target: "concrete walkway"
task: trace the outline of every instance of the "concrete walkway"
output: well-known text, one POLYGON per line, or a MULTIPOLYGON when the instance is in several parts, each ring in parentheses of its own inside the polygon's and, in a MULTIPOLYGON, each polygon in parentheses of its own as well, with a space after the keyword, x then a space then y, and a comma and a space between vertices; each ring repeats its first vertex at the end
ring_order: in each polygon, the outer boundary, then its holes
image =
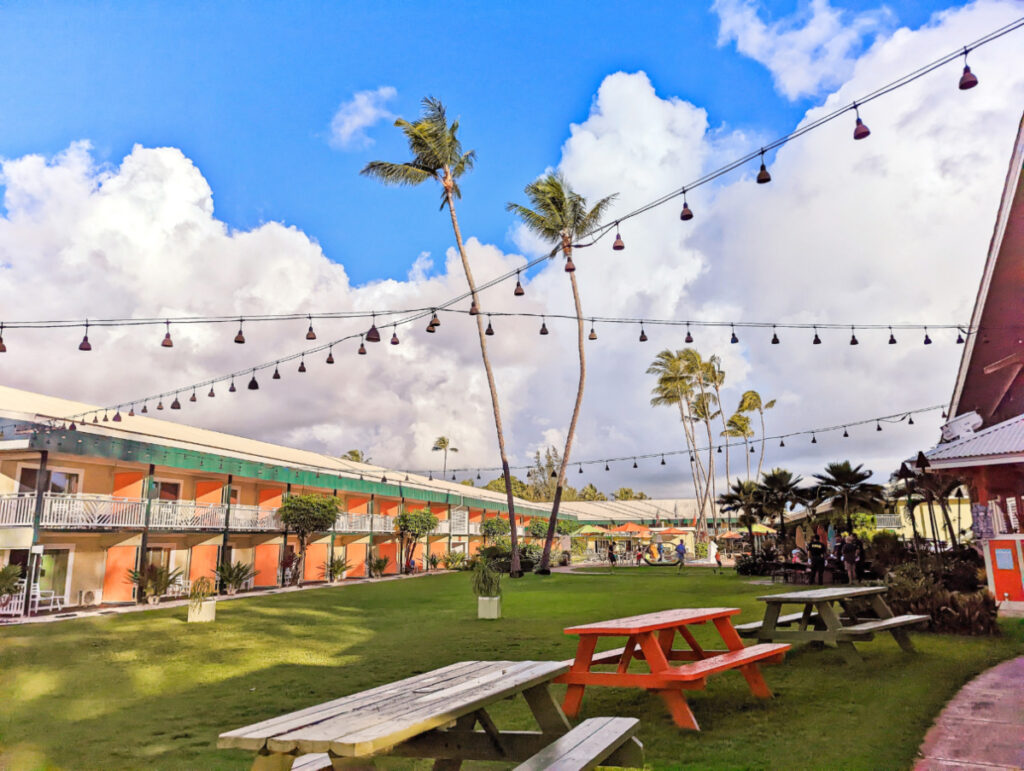
POLYGON ((927 734, 920 750, 921 758, 915 766, 915 771, 948 771, 952 769, 1024 769, 1024 656, 996 665, 965 685, 947 705, 927 734))

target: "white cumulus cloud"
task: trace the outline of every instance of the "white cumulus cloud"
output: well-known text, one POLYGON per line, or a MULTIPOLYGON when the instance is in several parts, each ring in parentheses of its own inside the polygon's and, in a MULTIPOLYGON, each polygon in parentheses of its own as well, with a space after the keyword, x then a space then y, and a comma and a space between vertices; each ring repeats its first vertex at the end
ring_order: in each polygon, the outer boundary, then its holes
POLYGON ((396 88, 389 86, 382 86, 376 89, 355 92, 351 99, 341 103, 331 120, 330 131, 330 142, 332 146, 344 150, 365 148, 373 144, 373 139, 367 134, 367 130, 380 121, 395 118, 385 105, 397 96, 396 88))

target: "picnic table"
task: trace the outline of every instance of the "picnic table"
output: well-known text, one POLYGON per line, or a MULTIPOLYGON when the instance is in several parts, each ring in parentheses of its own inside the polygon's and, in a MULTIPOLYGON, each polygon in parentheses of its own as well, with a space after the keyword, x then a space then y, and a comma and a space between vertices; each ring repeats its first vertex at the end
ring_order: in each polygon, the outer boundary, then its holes
POLYGON ((591 768, 599 762, 609 765, 643 765, 642 745, 633 737, 639 721, 627 718, 595 718, 573 728, 549 690, 551 679, 569 669, 563 661, 466 661, 220 734, 217 747, 249 750, 256 754, 252 768, 264 771, 372 767, 372 756, 435 758, 434 769, 458 769, 463 760, 525 762, 523 768, 591 768), (494 703, 522 695, 540 729, 536 731, 499 731, 486 709, 494 703))
POLYGON ((566 628, 565 634, 580 635, 576 656, 567 672, 556 677, 554 682, 569 684, 562 707, 569 716, 578 715, 586 686, 635 687, 658 692, 677 725, 684 728, 700 730, 682 691, 704 689, 709 675, 736 669, 742 673, 754 695, 765 700, 773 696, 760 672, 758 662, 779 663, 791 646, 787 644, 761 644, 745 647, 731 622, 731 617, 741 612, 737 607, 669 610, 566 628), (689 627, 712 622, 727 648, 723 650, 708 650, 699 645, 689 627), (625 647, 595 653, 597 643, 603 637, 627 637, 625 647), (628 672, 631 663, 638 660, 646 664, 647 672, 628 672), (674 649, 673 644, 677 634, 686 642, 687 648, 674 649), (594 666, 615 665, 615 671, 593 671, 594 666), (691 662, 678 666, 670 662, 691 662))
POLYGON ((861 658, 853 643, 872 640, 876 632, 889 631, 902 649, 908 652, 915 651, 906 629, 930 620, 927 615, 895 615, 881 596, 887 592, 887 586, 870 586, 860 587, 847 585, 762 596, 756 599, 766 603, 763 621, 739 625, 735 628, 741 636, 757 638, 758 642, 781 641, 812 642, 838 648, 848 663, 859 663, 861 658), (853 601, 866 598, 876 618, 863 618, 868 614, 856 607, 853 601), (803 610, 782 616, 781 611, 784 604, 803 605, 803 610), (841 616, 834 606, 837 602, 844 612, 841 616))

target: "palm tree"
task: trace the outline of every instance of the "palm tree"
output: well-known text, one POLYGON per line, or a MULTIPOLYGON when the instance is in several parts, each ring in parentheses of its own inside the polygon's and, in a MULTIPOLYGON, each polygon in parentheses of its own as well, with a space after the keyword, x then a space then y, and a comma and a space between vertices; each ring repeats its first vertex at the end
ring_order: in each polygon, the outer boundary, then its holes
POLYGON ((457 180, 474 166, 475 151, 463 152, 461 141, 457 138, 458 120, 448 123, 445 107, 439 99, 428 97, 422 100, 423 112, 419 120, 412 123, 399 118, 394 123, 405 135, 412 157, 410 161, 396 163, 373 160, 362 169, 361 174, 375 178, 385 184, 415 186, 432 179, 443 187, 441 209, 448 208, 462 264, 472 298, 473 307, 477 310, 476 320, 480 349, 489 387, 495 425, 505 484, 511 533, 511 575, 518 578, 521 574, 516 518, 509 465, 507 457, 498 396, 492 368, 489 360, 480 301, 458 223, 454 201, 462 196, 457 180))
POLYGON ((584 322, 575 269, 572 259, 572 245, 577 238, 595 228, 614 199, 614 195, 603 198, 589 209, 585 198, 574 192, 560 173, 550 173, 525 187, 524 191, 533 208, 509 202, 506 208, 520 217, 528 229, 546 241, 555 244, 555 251, 560 247, 566 261, 565 270, 569 276, 576 311, 578 339, 579 378, 576 396, 559 469, 553 503, 539 569, 543 573, 549 571, 550 553, 556 530, 558 513, 585 386, 586 368, 584 345, 584 322))
MULTIPOLYGON (((706 495, 705 497, 708 502, 713 504, 716 496, 716 482, 714 472, 714 445, 711 426, 712 421, 721 414, 717 407, 717 397, 712 393, 704 390, 705 382, 702 378, 706 371, 702 366, 697 382, 700 392, 694 397, 691 410, 695 419, 704 423, 707 437, 707 450, 708 458, 706 495)), ((716 510, 712 504, 711 510, 715 533, 719 532, 716 510)))
POLYGON ((771 471, 763 474, 759 485, 761 492, 764 510, 766 514, 774 514, 778 517, 779 529, 779 541, 784 540, 786 535, 784 516, 786 509, 804 501, 804 492, 798 488, 802 478, 794 476, 790 471, 780 468, 776 468, 771 471))
POLYGON ((762 491, 758 484, 751 480, 736 480, 732 485, 729 490, 718 497, 718 502, 724 511, 740 510, 741 514, 738 520, 739 524, 746 527, 752 545, 754 540, 752 527, 759 519, 762 501, 762 491))
POLYGON ((739 411, 731 416, 726 423, 725 429, 720 435, 732 438, 742 438, 744 443, 747 471, 747 478, 750 479, 749 440, 754 434, 750 424, 750 420, 748 416, 739 411))
POLYGON ((341 456, 341 459, 366 464, 370 463, 371 459, 363 450, 357 449, 351 449, 341 456))
POLYGON ((460 450, 456 447, 452 446, 450 439, 444 436, 439 436, 435 441, 432 447, 432 451, 444 451, 444 457, 442 478, 446 478, 447 456, 449 452, 456 453, 460 450))
POLYGON ((738 410, 740 412, 755 412, 759 413, 761 426, 761 449, 757 469, 757 477, 761 477, 762 466, 765 453, 766 443, 764 412, 774 407, 776 403, 774 399, 764 403, 758 391, 748 390, 742 394, 738 410))
MULTIPOLYGON (((721 404, 721 390, 725 381, 725 373, 721 366, 721 359, 716 355, 712 355, 708 360, 708 371, 710 382, 719 405, 721 404)), ((728 442, 725 445, 726 483, 727 488, 731 485, 730 452, 730 446, 728 442)), ((723 433, 728 427, 724 411, 719 410, 719 417, 722 424, 723 433)))
POLYGON ((832 462, 827 465, 824 474, 814 474, 815 478, 818 482, 822 500, 830 502, 834 508, 841 506, 845 518, 847 531, 853 533, 852 513, 855 510, 870 513, 876 513, 884 507, 884 491, 881 485, 867 482, 874 472, 870 470, 863 470, 863 464, 859 464, 855 467, 848 461, 832 462))

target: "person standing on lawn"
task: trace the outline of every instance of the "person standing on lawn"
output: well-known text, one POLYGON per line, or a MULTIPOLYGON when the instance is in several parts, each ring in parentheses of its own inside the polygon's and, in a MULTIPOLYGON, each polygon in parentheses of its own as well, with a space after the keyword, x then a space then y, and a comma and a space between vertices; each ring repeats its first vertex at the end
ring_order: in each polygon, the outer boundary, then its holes
POLYGON ((856 565, 859 551, 856 541, 852 535, 848 534, 846 537, 841 549, 841 555, 850 585, 857 583, 856 565))
POLYGON ((681 538, 675 549, 677 560, 677 574, 681 574, 685 566, 686 548, 685 542, 681 538))
POLYGON ((824 584, 824 572, 827 553, 827 549, 818 535, 814 535, 808 548, 810 563, 810 584, 824 584))
POLYGON ((617 560, 615 548, 614 544, 610 543, 608 547, 608 561, 611 568, 615 567, 617 560))

